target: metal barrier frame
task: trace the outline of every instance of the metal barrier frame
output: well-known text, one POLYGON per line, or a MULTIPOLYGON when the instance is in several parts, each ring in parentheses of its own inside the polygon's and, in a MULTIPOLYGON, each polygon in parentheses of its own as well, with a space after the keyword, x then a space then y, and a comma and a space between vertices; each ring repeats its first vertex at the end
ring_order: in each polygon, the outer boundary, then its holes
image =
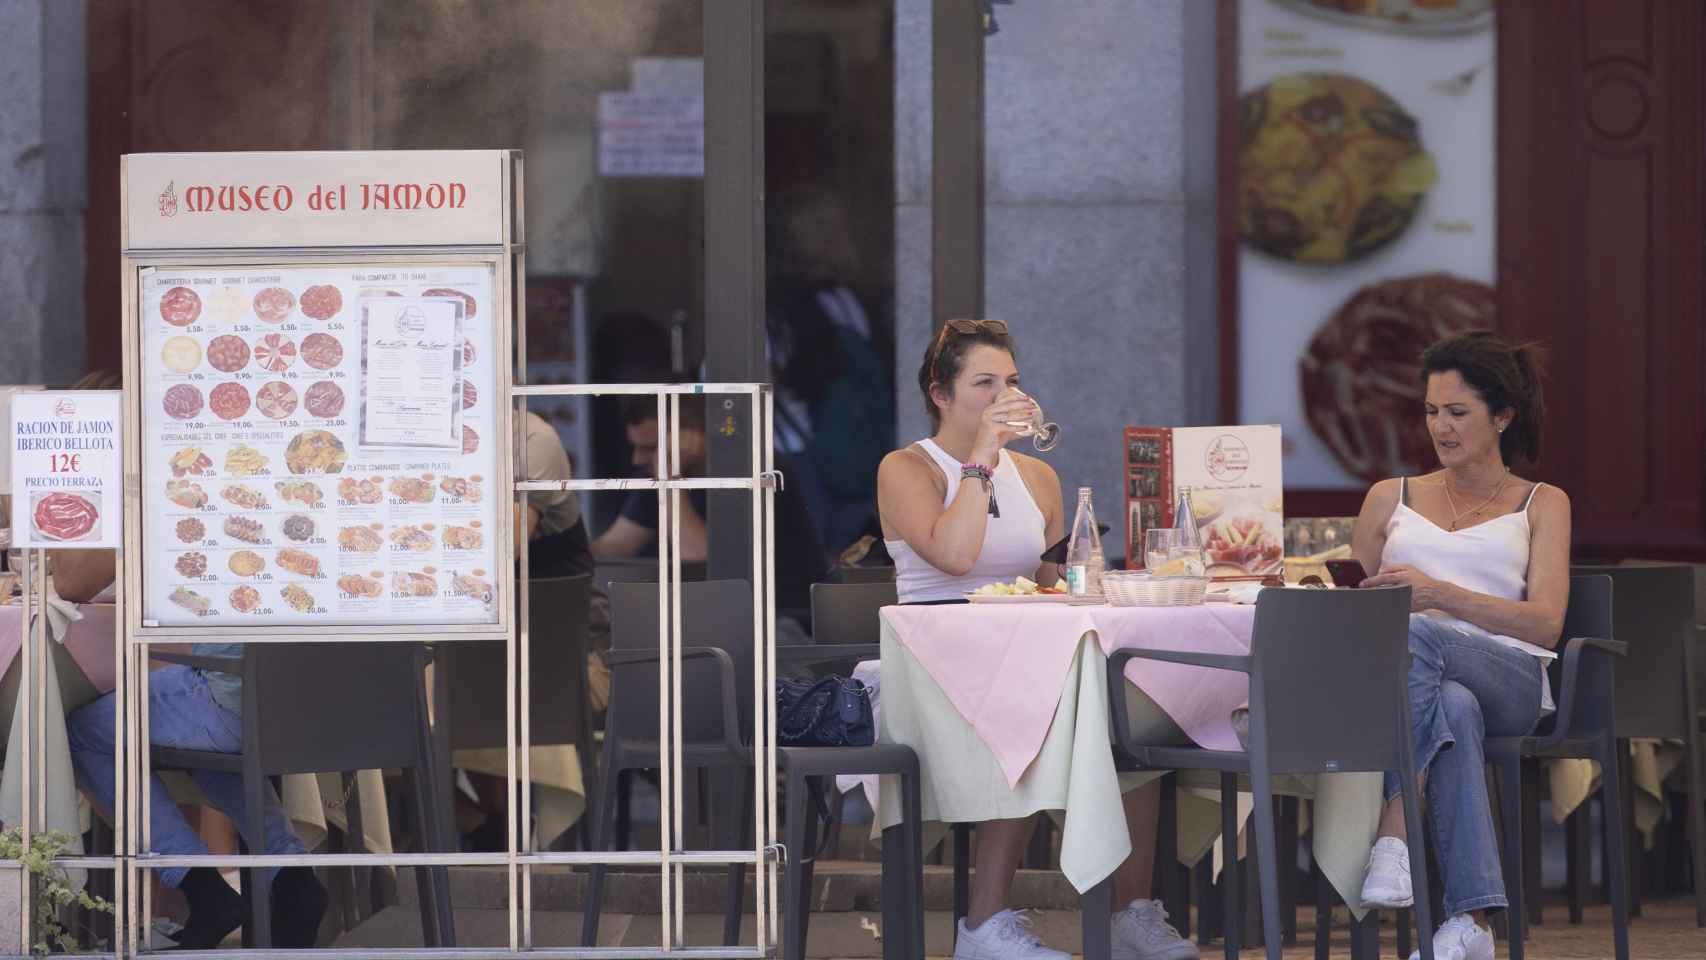
MULTIPOLYGON (((529 676, 531 633, 526 538, 516 544, 520 567, 516 643, 506 645, 506 733, 509 773, 506 801, 510 841, 507 853, 463 853, 164 856, 149 853, 151 800, 144 779, 150 775, 147 682, 147 646, 170 638, 139 636, 124 644, 124 609, 118 609, 115 651, 122 659, 116 731, 125 747, 114 760, 126 791, 114 822, 120 857, 59 857, 55 862, 63 867, 115 869, 114 958, 149 954, 138 939, 152 926, 151 870, 170 867, 400 866, 502 866, 508 868, 509 953, 541 958, 757 958, 774 956, 779 938, 779 876, 785 854, 778 840, 775 698, 774 495, 782 480, 773 465, 773 396, 769 384, 517 385, 510 392, 518 422, 532 396, 655 396, 662 442, 653 479, 579 479, 559 482, 512 480, 515 502, 525 512, 531 493, 590 490, 656 490, 659 502, 660 534, 659 559, 660 842, 658 851, 545 852, 534 849, 534 836, 517 828, 532 818, 530 684, 517 682, 529 676), (684 825, 681 693, 681 594, 680 501, 682 490, 750 490, 752 505, 754 651, 754 846, 747 850, 688 851, 681 847, 684 825), (535 866, 592 865, 660 866, 660 946, 637 948, 536 948, 532 940, 532 879, 535 866), (680 459, 680 397, 684 395, 746 394, 752 410, 751 473, 745 477, 683 478, 676 475, 680 459), (755 867, 756 941, 753 946, 698 948, 684 946, 684 879, 686 867, 741 863, 755 867)), ((45 777, 34 777, 43 749, 42 657, 47 654, 45 618, 37 616, 25 647, 22 693, 35 747, 23 757, 38 798, 33 808, 26 797, 26 823, 36 823, 45 805, 45 777)), ((441 948, 266 950, 265 955, 391 958, 410 956, 479 957, 507 955, 500 949, 441 948)), ((255 950, 194 951, 194 957, 242 959, 255 950)), ((28 568, 33 583, 45 587, 45 565, 38 560, 28 568)), ((360 642, 421 640, 418 634, 363 638, 360 642)), ((26 948, 31 897, 24 898, 26 948)), ((519 472, 525 476, 525 445, 521 446, 519 472)), ((324 642, 350 642, 347 637, 325 637, 324 642)))

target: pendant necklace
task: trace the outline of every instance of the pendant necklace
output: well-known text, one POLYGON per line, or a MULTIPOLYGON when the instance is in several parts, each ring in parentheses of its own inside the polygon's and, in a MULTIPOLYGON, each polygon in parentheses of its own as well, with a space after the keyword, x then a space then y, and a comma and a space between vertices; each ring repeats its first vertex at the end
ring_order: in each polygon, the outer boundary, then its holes
POLYGON ((1451 484, 1449 478, 1445 478, 1444 484, 1449 504, 1453 512, 1453 516, 1449 529, 1453 531, 1459 530, 1459 522, 1465 517, 1472 517, 1478 514, 1495 501, 1502 492, 1508 482, 1510 470, 1507 466, 1499 484, 1492 495, 1472 510, 1464 511, 1459 509, 1451 490, 1451 484))

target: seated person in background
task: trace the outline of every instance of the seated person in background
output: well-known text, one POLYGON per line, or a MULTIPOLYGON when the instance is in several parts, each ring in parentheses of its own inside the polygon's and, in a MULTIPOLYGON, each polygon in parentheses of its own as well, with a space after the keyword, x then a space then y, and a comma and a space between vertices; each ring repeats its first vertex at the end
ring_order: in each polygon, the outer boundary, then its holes
MULTIPOLYGON (((1477 332, 1443 340, 1422 355, 1426 422, 1442 469, 1426 476, 1383 480, 1370 489, 1354 528, 1353 551, 1367 570, 1378 570, 1363 586, 1409 586, 1414 591, 1408 639, 1413 658, 1408 676, 1416 765, 1425 786, 1425 811, 1431 819, 1444 883, 1444 921, 1433 939, 1438 960, 1493 960, 1493 936, 1473 915, 1508 907, 1483 769, 1483 738, 1526 735, 1553 706, 1546 671, 1563 624, 1569 594, 1570 500, 1562 490, 1512 475, 1509 465, 1517 456, 1531 462, 1538 458, 1544 405, 1533 347, 1514 347, 1491 333, 1477 332)), ((1387 777, 1386 804, 1362 892, 1365 904, 1397 908, 1413 904, 1404 819, 1396 777, 1387 777)))
MULTIPOLYGON (((1019 436, 1011 424, 1032 418, 1035 403, 1020 393, 1014 345, 1003 322, 956 320, 945 325, 924 358, 917 379, 935 435, 887 455, 878 472, 878 504, 885 543, 895 565, 898 599, 903 603, 963 603, 965 595, 981 586, 1026 577, 1046 587, 1058 580, 1056 565, 1039 557, 1066 530, 1060 481, 1048 463, 1003 448, 1019 436)), ((1046 947, 1030 928, 1028 919, 1006 906, 1013 879, 1034 825, 1034 817, 981 822, 968 913, 958 931, 955 960, 1067 960, 1069 954, 1046 947)), ((1177 934, 1160 902, 1148 898, 1157 836, 1159 783, 1153 782, 1124 795, 1132 853, 1113 876, 1116 899, 1129 905, 1112 919, 1113 956, 1122 960, 1190 960, 1199 956, 1195 945, 1177 934)))
MULTIPOLYGON (((241 677, 179 665, 165 665, 149 673, 149 741, 156 745, 235 754, 242 749, 241 677)), ((176 940, 182 949, 213 949, 244 922, 243 900, 214 867, 164 868, 158 872, 164 885, 182 890, 189 904, 190 918, 176 940)), ((114 755, 115 696, 108 694, 73 712, 67 719, 69 748, 78 781, 109 815, 115 802, 114 755)), ((274 947, 312 948, 329 898, 309 867, 279 868, 271 879, 274 947)), ((115 581, 115 561, 111 551, 51 551, 54 588, 63 599, 87 603, 115 581)), ((152 775, 151 827, 154 852, 176 856, 208 854, 207 848, 168 793, 158 775, 152 775)), ((265 787, 265 838, 245 837, 250 850, 278 855, 306 853, 270 784, 265 787)), ((240 828, 247 822, 241 776, 232 772, 196 771, 192 775, 209 800, 240 828)), ((240 657, 241 644, 195 644, 193 652, 201 656, 240 657)))
MULTIPOLYGON (((810 584, 827 579, 829 566, 804 499, 786 482, 775 498, 775 569, 778 616, 809 624, 810 584)), ((658 529, 657 494, 651 490, 631 491, 616 521, 592 542, 592 554, 599 559, 616 559, 655 554, 658 529)), ((643 477, 654 477, 658 446, 660 442, 655 399, 637 396, 623 407, 633 466, 643 477)), ((681 423, 680 435, 681 476, 705 477, 708 455, 703 396, 683 396, 680 401, 681 423)), ((682 562, 704 562, 707 556, 706 490, 690 490, 682 497, 681 556, 682 562)), ((778 454, 775 467, 787 478, 791 463, 778 454)))

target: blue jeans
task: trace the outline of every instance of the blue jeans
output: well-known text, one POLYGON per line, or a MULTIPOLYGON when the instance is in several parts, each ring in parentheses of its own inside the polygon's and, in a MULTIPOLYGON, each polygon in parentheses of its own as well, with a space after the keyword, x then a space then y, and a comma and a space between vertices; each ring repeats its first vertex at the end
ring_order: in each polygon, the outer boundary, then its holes
MULTIPOLYGON (((1508 906, 1485 777, 1483 740, 1487 736, 1523 736, 1539 721, 1542 673, 1539 659, 1489 638, 1418 613, 1410 617, 1409 648, 1413 656, 1408 681, 1417 771, 1426 773, 1425 811, 1432 824, 1444 885, 1445 917, 1508 906)), ((1387 774, 1385 796, 1389 799, 1400 792, 1396 775, 1387 774)))
MULTIPOLYGON (((214 701, 202 673, 187 666, 171 665, 149 673, 149 734, 154 745, 234 754, 242 749, 241 718, 214 701)), ((67 721, 69 748, 79 782, 110 812, 117 797, 114 766, 114 719, 117 700, 110 693, 70 714, 67 721)), ((168 793, 158 774, 151 776, 151 838, 154 853, 176 856, 207 854, 208 850, 168 793)), ((195 770, 193 776, 209 800, 242 830, 247 826, 241 776, 233 773, 195 770)), ((269 782, 265 787, 265 851, 270 854, 299 854, 307 851, 292 831, 269 782)), ((180 884, 188 868, 162 868, 161 881, 174 888, 180 884)), ((255 838, 244 836, 251 852, 257 849, 255 838)))

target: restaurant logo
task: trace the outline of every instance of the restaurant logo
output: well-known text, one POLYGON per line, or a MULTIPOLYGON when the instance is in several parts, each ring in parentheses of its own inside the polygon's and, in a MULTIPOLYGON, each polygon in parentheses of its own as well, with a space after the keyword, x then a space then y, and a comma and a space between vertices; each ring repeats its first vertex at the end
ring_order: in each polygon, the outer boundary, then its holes
POLYGON ((175 216, 178 210, 178 202, 174 182, 169 182, 164 191, 158 197, 158 212, 161 217, 168 218, 175 216))
POLYGON ((417 307, 409 306, 400 311, 396 319, 396 328, 401 335, 412 338, 418 338, 424 334, 427 324, 427 319, 424 313, 417 307))
POLYGON ((1250 451, 1245 442, 1229 433, 1215 438, 1210 444, 1205 455, 1205 466, 1209 474, 1215 479, 1222 482, 1236 481, 1246 473, 1250 465, 1250 451))
POLYGON ((69 418, 74 416, 77 408, 75 401, 67 397, 61 397, 55 402, 54 411, 57 416, 63 418, 69 418))

